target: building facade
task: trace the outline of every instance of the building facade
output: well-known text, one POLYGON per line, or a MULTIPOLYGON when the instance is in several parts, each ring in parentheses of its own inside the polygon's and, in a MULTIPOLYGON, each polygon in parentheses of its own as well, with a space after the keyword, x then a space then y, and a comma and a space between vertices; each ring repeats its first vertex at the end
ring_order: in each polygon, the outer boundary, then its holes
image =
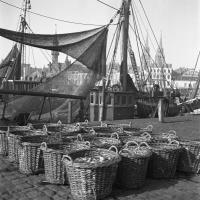
POLYGON ((199 72, 189 68, 185 68, 181 67, 176 70, 173 71, 172 82, 173 83, 173 87, 179 89, 182 95, 185 96, 191 96, 196 87, 197 81, 199 76, 199 72))
POLYGON ((147 88, 152 88, 154 84, 158 84, 160 87, 161 88, 170 88, 172 83, 172 64, 167 64, 165 60, 164 50, 163 47, 162 40, 162 36, 161 36, 159 45, 156 52, 154 62, 150 60, 152 60, 150 56, 150 49, 148 45, 148 41, 146 41, 145 47, 144 49, 146 53, 143 53, 142 60, 142 68, 144 69, 145 73, 145 78, 147 79, 147 83, 146 84, 147 88))

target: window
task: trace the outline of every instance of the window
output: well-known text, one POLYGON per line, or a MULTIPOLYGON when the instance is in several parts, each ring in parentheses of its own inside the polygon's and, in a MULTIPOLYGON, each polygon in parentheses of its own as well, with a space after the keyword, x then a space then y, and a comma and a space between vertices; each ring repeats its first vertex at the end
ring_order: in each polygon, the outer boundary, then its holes
POLYGON ((102 104, 102 95, 99 95, 99 104, 102 104))
POLYGON ((94 93, 91 93, 90 98, 90 103, 94 103, 94 93))
POLYGON ((124 94, 122 97, 122 105, 125 105, 126 103, 126 96, 124 94))
POLYGON ((100 94, 96 93, 95 104, 99 104, 99 95, 100 94))
POLYGON ((116 95, 114 101, 115 99, 115 105, 119 105, 120 103, 120 96, 118 95, 116 95))
POLYGON ((109 93, 106 97, 106 103, 107 105, 111 105, 111 95, 109 93))
POLYGON ((128 104, 132 104, 132 96, 128 96, 128 104))

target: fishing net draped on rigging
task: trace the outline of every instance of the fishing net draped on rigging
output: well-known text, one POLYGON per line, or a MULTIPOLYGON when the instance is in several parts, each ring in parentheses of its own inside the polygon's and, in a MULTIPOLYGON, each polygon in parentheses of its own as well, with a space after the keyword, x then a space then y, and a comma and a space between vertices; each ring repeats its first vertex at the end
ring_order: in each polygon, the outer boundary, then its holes
MULTIPOLYGON (((86 96, 90 90, 95 86, 95 83, 100 77, 105 75, 106 65, 106 54, 107 32, 108 32, 107 27, 104 26, 102 27, 86 31, 73 33, 52 35, 30 34, 17 32, 4 29, 0 29, 0 36, 4 37, 11 40, 35 47, 61 52, 66 54, 70 56, 75 59, 74 63, 56 75, 41 84, 32 90, 35 91, 40 91, 51 92, 53 89, 57 93, 62 93, 74 95, 86 96), (73 72, 73 66, 78 63, 83 65, 81 66, 86 66, 88 70, 87 74, 83 82, 78 84, 74 84, 72 80, 69 80, 68 74, 71 69, 73 72)), ((14 116, 24 112, 36 112, 38 113, 43 101, 43 97, 17 96, 13 100, 9 102, 7 110, 14 116)), ((68 100, 64 99, 52 98, 51 101, 52 111, 55 116, 59 116, 59 113, 63 114, 63 113, 67 114, 67 106, 68 100)), ((78 100, 73 100, 73 108, 72 108, 74 117, 78 111, 79 105, 78 100)), ((48 115, 49 106, 47 102, 44 107, 43 116, 48 115)))
POLYGON ((3 29, 0 28, 0 36, 4 37, 8 39, 28 45, 49 50, 58 51, 66 54, 74 58, 89 68, 93 70, 98 73, 101 72, 101 67, 98 66, 104 62, 105 57, 102 53, 101 49, 106 45, 107 32, 107 28, 105 26, 87 31, 64 34, 45 35, 41 34, 32 34, 24 33, 3 29))

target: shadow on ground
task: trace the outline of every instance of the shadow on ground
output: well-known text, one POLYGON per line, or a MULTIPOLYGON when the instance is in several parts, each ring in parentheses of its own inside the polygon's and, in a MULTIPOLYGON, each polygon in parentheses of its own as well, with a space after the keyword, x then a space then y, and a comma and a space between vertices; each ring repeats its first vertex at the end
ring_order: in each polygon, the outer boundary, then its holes
POLYGON ((129 189, 129 190, 116 187, 114 188, 112 194, 109 196, 113 198, 111 199, 117 200, 121 198, 119 197, 123 197, 130 196, 134 198, 134 195, 136 198, 136 196, 145 192, 150 192, 155 190, 166 189, 175 185, 179 182, 177 181, 184 180, 191 181, 197 183, 199 183, 192 179, 195 175, 196 174, 192 174, 177 172, 174 178, 172 179, 147 179, 145 185, 140 189, 129 189))

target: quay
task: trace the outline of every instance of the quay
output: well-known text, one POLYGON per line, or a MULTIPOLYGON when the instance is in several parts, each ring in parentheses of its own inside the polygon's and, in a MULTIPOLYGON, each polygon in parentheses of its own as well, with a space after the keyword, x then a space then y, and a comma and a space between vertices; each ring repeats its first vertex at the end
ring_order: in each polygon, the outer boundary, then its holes
MULTIPOLYGON (((69 186, 48 184, 43 182, 44 178, 44 174, 36 175, 32 175, 28 176, 20 173, 18 170, 17 165, 10 163, 6 157, 0 156, 0 200, 67 200, 72 200, 70 192, 69 186)), ((157 180, 153 179, 147 179, 145 186, 141 189, 129 190, 123 190, 118 188, 114 188, 112 193, 106 200, 172 200, 200 200, 200 176, 182 173, 177 173, 175 178, 171 179, 161 179, 157 180)), ((151 124, 153 125, 153 134, 160 133, 174 129, 181 138, 192 139, 196 139, 200 140, 200 115, 184 115, 186 116, 181 116, 169 118, 165 118, 165 123, 159 123, 157 118, 149 119, 138 119, 114 121, 111 123, 128 123, 131 121, 133 125, 139 129, 151 124)), ((6 125, 10 122, 4 122, 0 121, 1 125, 6 125)))

